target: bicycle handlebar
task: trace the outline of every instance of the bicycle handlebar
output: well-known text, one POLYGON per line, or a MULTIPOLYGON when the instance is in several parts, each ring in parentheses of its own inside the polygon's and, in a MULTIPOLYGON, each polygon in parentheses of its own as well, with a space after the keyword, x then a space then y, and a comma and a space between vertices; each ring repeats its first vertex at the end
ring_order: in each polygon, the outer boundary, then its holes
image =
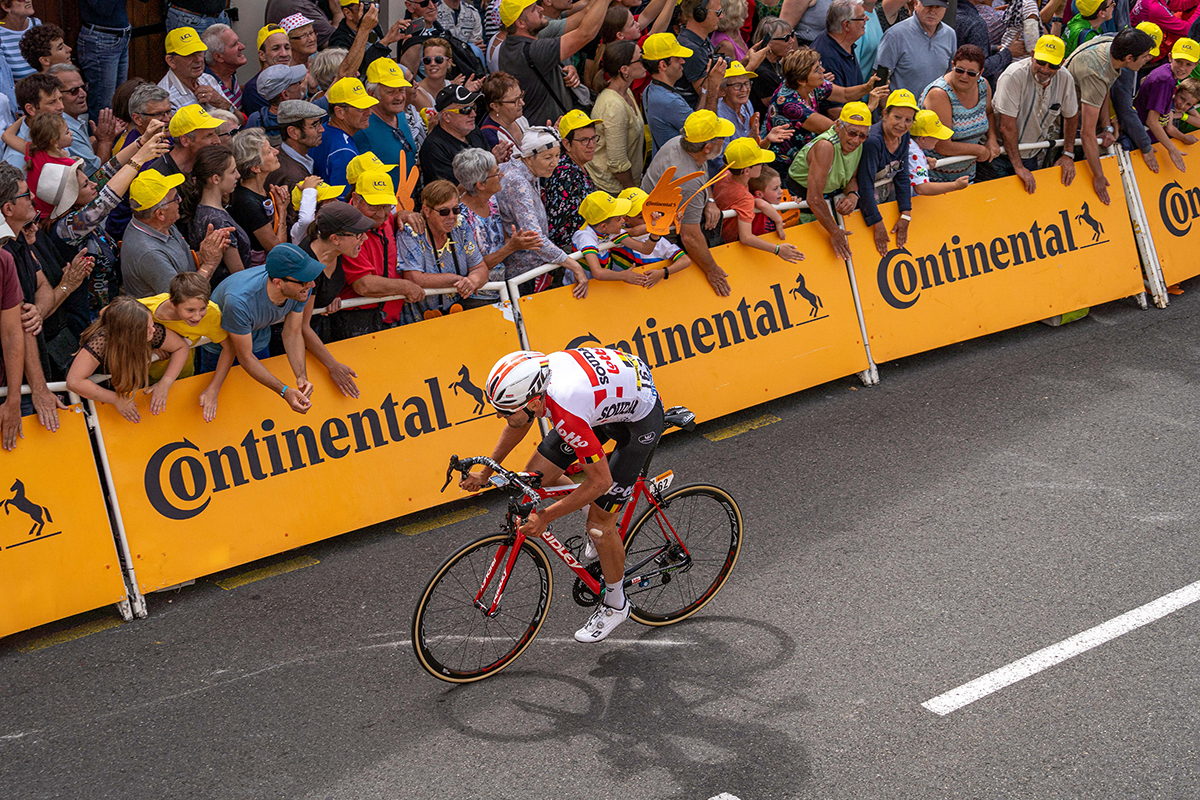
POLYGON ((483 465, 488 467, 495 473, 488 480, 499 489, 510 485, 520 490, 526 495, 535 499, 539 497, 538 487, 534 484, 540 484, 540 473, 532 473, 535 480, 531 483, 522 477, 523 473, 512 472, 488 457, 476 457, 460 459, 457 455, 452 455, 449 464, 446 475, 446 481, 442 488, 443 493, 449 485, 455 470, 459 471, 464 479, 468 476, 472 467, 476 465, 483 465))

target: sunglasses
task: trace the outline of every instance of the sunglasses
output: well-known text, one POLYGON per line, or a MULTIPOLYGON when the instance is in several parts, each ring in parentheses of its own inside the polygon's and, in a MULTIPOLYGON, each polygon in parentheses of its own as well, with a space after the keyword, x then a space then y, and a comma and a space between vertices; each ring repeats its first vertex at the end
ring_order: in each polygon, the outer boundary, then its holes
POLYGON ((434 0, 409 0, 410 3, 416 7, 425 8, 432 4, 434 0))
POLYGON ((955 66, 953 69, 954 72, 961 75, 965 75, 972 78, 978 77, 981 73, 978 71, 974 71, 959 67, 955 66))
POLYGON ((442 113, 452 113, 467 116, 474 116, 477 110, 473 107, 463 107, 465 108, 449 109, 442 113))
POLYGON ((1035 59, 1035 63, 1039 65, 1047 68, 1053 71, 1057 71, 1061 68, 1062 64, 1052 64, 1039 59, 1035 59))
POLYGON ((865 16, 861 18, 851 18, 847 21, 852 22, 860 22, 864 23, 869 19, 865 16))
POLYGON ((311 286, 315 286, 315 281, 303 282, 290 277, 281 277, 280 280, 300 286, 305 287, 311 286))
POLYGON ((431 57, 422 57, 422 63, 427 66, 432 65, 441 65, 449 59, 444 56, 435 56, 431 57))
POLYGON ((89 87, 87 83, 83 83, 78 86, 70 89, 63 90, 64 94, 77 95, 87 92, 89 87))
POLYGON ((787 41, 796 39, 796 34, 793 32, 781 37, 773 37, 768 41, 787 41))
POLYGON ((442 208, 432 209, 442 217, 448 217, 452 215, 460 215, 463 211, 463 206, 460 204, 453 207, 447 208, 442 208))
POLYGON ((22 198, 31 197, 31 192, 27 190, 27 192, 14 196, 10 202, 14 202, 22 198))

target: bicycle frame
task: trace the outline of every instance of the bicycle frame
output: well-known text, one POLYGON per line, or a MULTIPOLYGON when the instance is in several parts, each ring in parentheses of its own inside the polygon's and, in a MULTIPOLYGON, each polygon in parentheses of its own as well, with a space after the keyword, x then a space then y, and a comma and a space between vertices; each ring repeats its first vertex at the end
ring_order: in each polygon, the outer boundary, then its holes
MULTIPOLYGON (((579 488, 574 485, 537 488, 534 497, 527 492, 523 495, 523 504, 511 496, 505 525, 512 538, 498 549, 491 565, 484 576, 481 587, 474 599, 474 604, 480 611, 485 611, 484 596, 504 561, 495 594, 485 612, 490 617, 497 615, 506 584, 521 547, 528 537, 519 530, 523 507, 540 500, 562 497, 579 488)), ((550 530, 546 529, 539 536, 570 570, 597 596, 601 594, 602 585, 550 530)), ((652 507, 662 511, 659 499, 649 487, 644 472, 636 481, 631 499, 627 502, 617 531, 624 543, 635 510, 641 497, 645 497, 652 507)), ((674 541, 687 555, 687 548, 679 538, 668 518, 664 514, 660 516, 674 541)), ((626 565, 626 576, 638 570, 657 557, 656 551, 633 566, 626 565)), ((651 480, 657 482, 673 474, 669 471, 651 480)), ((671 542, 664 532, 665 542, 671 542)), ((651 577, 653 573, 638 578, 651 577)))

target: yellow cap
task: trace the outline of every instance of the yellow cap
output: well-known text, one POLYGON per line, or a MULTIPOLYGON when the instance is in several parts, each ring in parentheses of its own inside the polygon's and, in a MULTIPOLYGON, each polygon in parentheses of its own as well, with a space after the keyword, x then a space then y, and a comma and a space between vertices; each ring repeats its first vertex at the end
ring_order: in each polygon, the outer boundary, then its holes
MULTIPOLYGON (((337 198, 341 196, 345 190, 346 185, 336 186, 332 186, 323 182, 316 187, 318 203, 337 198)), ((293 208, 299 210, 302 198, 302 186, 298 183, 293 189, 291 195, 293 208)))
POLYGON ((735 127, 732 122, 720 117, 712 111, 704 110, 694 112, 687 117, 683 130, 684 139, 692 143, 700 143, 709 141, 715 138, 732 136, 735 132, 735 127))
POLYGON ((263 45, 267 38, 277 33, 283 33, 286 37, 286 32, 281 26, 272 23, 264 26, 260 29, 257 35, 257 49, 262 50, 263 45))
POLYGON ((172 137, 177 137, 200 130, 219 128, 225 121, 215 117, 210 114, 201 106, 197 104, 191 104, 182 107, 174 113, 169 124, 169 132, 172 137))
POLYGON ((177 174, 166 176, 153 169, 147 169, 138 174, 132 181, 129 191, 131 207, 135 210, 143 210, 152 207, 162 201, 172 189, 183 183, 186 177, 182 174, 177 174))
POLYGON ((1053 35, 1043 35, 1037 41, 1034 51, 1034 58, 1052 65, 1059 65, 1065 57, 1065 42, 1060 38, 1053 35))
POLYGON ((1187 37, 1178 39, 1172 47, 1171 56, 1172 59, 1183 59, 1195 63, 1200 61, 1200 43, 1187 37))
POLYGON ((371 205, 395 205, 397 200, 394 185, 389 174, 385 172, 375 171, 365 171, 360 174, 355 182, 355 192, 371 205))
POLYGON ((854 101, 844 105, 838 119, 849 124, 870 126, 872 122, 871 112, 868 106, 864 103, 860 101, 854 101))
POLYGON ((348 183, 355 184, 359 176, 365 172, 381 172, 388 173, 393 169, 397 168, 397 164, 385 164, 372 152, 367 152, 353 158, 347 163, 346 176, 348 183))
POLYGON ((577 109, 573 109, 562 116, 558 125, 559 135, 564 138, 571 132, 578 129, 595 125, 603 121, 599 119, 593 119, 586 113, 577 109))
POLYGON ((516 21, 526 9, 535 4, 538 0, 501 0, 500 7, 500 17, 502 25, 506 27, 513 25, 516 21))
POLYGON ((732 140, 725 149, 725 159, 728 166, 732 169, 745 169, 760 164, 770 163, 775 160, 776 154, 769 150, 763 150, 754 139, 748 136, 732 140))
POLYGON ((644 203, 649 196, 647 192, 637 187, 631 187, 621 191, 618 195, 618 199, 623 199, 631 201, 631 206, 627 216, 635 216, 641 213, 644 203))
POLYGON ((894 107, 903 107, 912 109, 916 111, 920 110, 915 97, 912 92, 906 89, 898 89, 891 92, 888 97, 884 109, 894 107))
POLYGON ((1104 4, 1105 0, 1075 0, 1075 6, 1078 13, 1082 16, 1086 18, 1094 15, 1100 8, 1104 4))
POLYGON ((746 69, 740 61, 734 60, 729 65, 723 78, 728 79, 734 77, 748 76, 751 77, 757 77, 757 73, 746 69))
POLYGON ((630 214, 632 204, 630 200, 616 198, 604 191, 596 191, 587 195, 581 203, 578 211, 585 221, 585 225, 595 225, 615 217, 624 217, 630 214))
POLYGON ((681 46, 674 35, 670 33, 657 33, 647 37, 642 44, 643 59, 650 61, 659 61, 674 57, 688 58, 694 53, 691 49, 681 46))
POLYGON ((355 4, 359 4, 362 0, 340 0, 340 6, 344 7, 355 4))
POLYGON ((348 77, 339 80, 332 85, 327 94, 327 98, 330 105, 339 104, 348 104, 359 109, 367 109, 377 105, 379 101, 367 93, 363 84, 358 78, 348 77))
POLYGON ((954 131, 942 124, 936 112, 931 110, 924 109, 918 111, 910 128, 910 135, 914 137, 932 137, 942 140, 946 140, 952 137, 954 131))
POLYGON ((190 27, 181 27, 170 31, 166 37, 166 53, 185 56, 200 52, 204 52, 209 49, 204 43, 195 29, 190 27))
POLYGON ((395 88, 405 88, 413 86, 405 77, 399 65, 392 58, 376 58, 369 66, 367 72, 367 82, 395 88))
POLYGON ((1154 48, 1150 51, 1151 57, 1156 58, 1159 56, 1161 51, 1160 47, 1163 40, 1163 31, 1157 24, 1150 22, 1141 22, 1134 27, 1144 32, 1151 36, 1154 41, 1154 48))

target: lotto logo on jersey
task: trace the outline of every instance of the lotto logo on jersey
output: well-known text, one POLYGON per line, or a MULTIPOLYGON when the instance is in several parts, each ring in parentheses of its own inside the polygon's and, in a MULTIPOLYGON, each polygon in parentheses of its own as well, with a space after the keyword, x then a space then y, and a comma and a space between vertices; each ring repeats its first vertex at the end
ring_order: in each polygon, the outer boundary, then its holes
POLYGON ((587 440, 582 436, 568 430, 563 422, 558 422, 555 427, 565 444, 569 446, 574 451, 587 446, 587 440))

